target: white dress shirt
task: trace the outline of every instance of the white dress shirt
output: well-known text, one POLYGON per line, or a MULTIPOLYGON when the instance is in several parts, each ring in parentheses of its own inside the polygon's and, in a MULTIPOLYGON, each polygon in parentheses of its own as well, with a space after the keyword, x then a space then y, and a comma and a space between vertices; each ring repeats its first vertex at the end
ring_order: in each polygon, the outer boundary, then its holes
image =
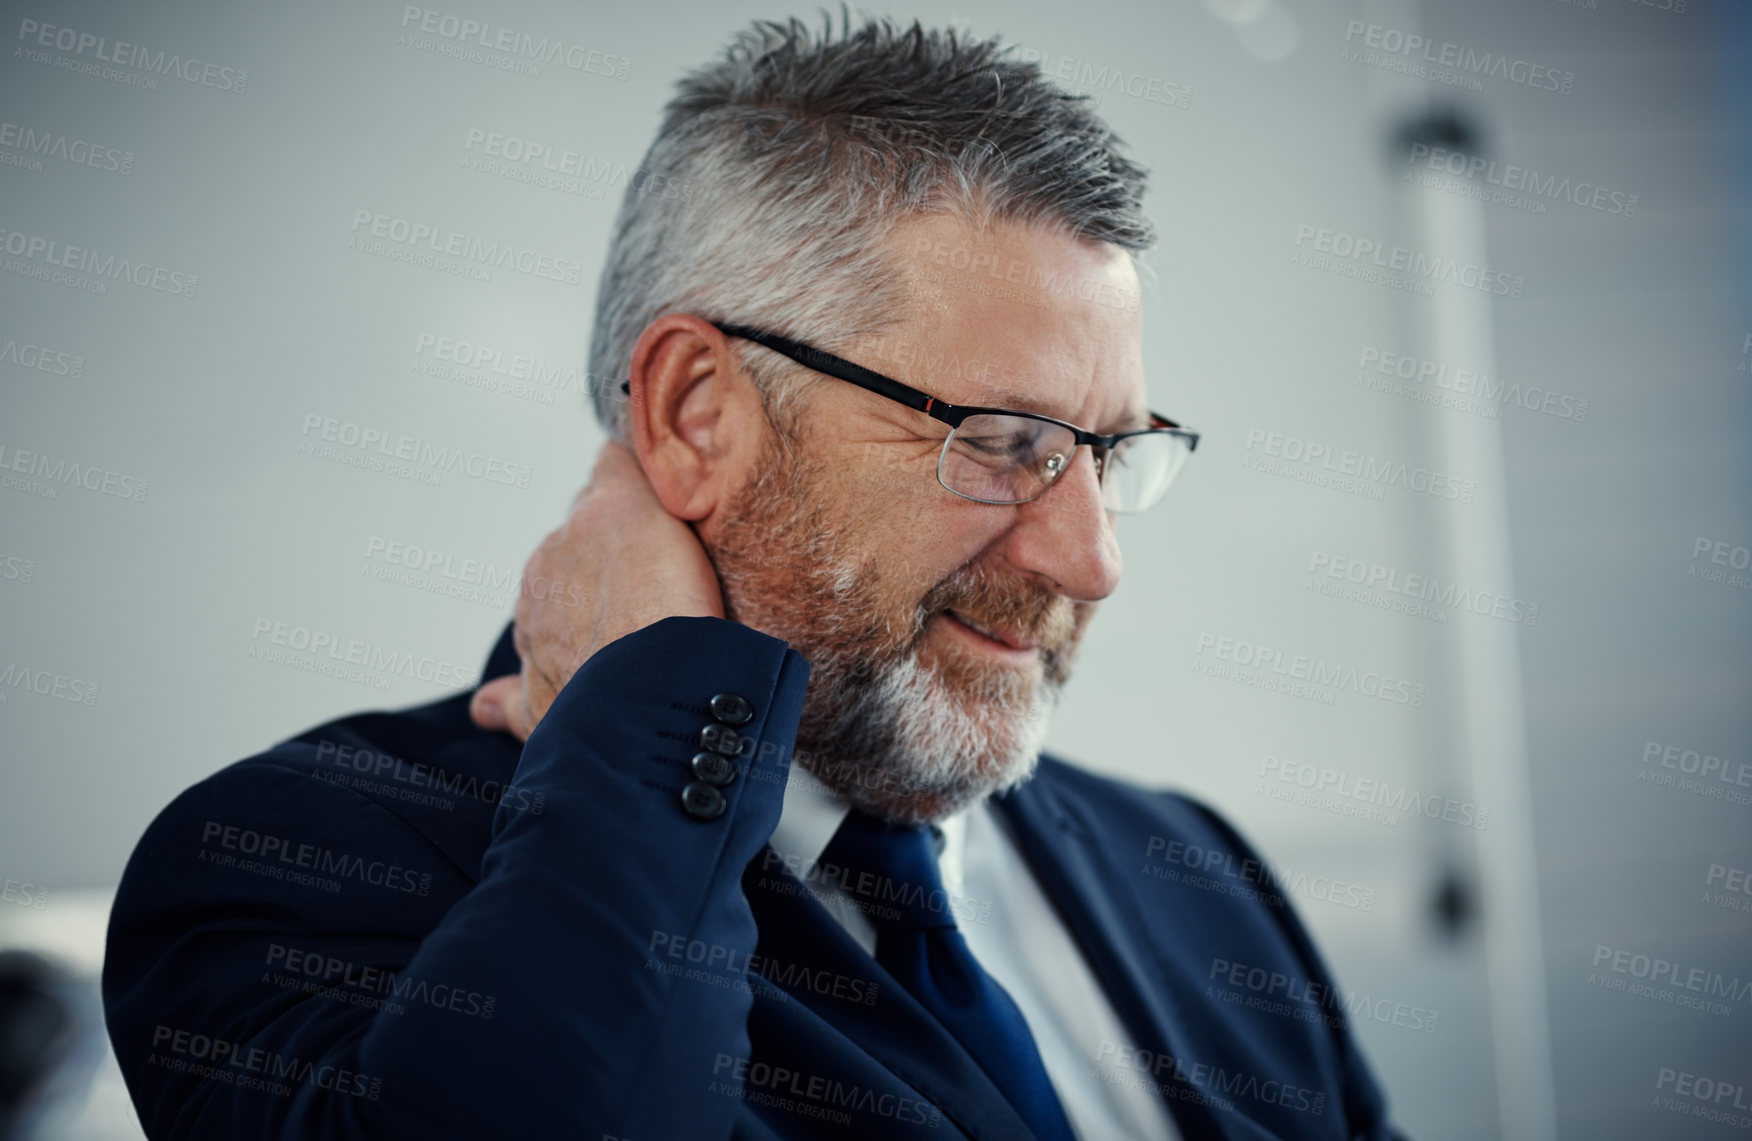
MULTIPOLYGON (((1027 1021, 1048 1076, 1080 1141, 1180 1141, 1178 1133, 1159 1095, 1144 1082, 1102 1080, 1097 1059, 1103 1041, 1123 1050, 1134 1045, 1088 963, 1043 892, 1005 826, 986 801, 937 823, 944 837, 938 867, 961 932, 977 961, 1011 996, 1027 1021)), ((813 894, 873 956, 877 931, 858 906, 828 877, 809 875, 851 807, 795 763, 790 770, 780 818, 769 844, 793 870, 801 870, 813 894)))

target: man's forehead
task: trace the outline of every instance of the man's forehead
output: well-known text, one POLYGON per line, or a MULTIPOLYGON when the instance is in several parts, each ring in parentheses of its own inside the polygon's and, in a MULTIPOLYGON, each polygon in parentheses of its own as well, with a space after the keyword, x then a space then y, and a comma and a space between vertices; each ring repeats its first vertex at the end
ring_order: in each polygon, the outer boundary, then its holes
POLYGON ((1137 279, 1128 257, 1116 247, 1077 239, 1056 228, 1008 223, 975 224, 953 214, 911 220, 892 237, 910 300, 908 319, 886 336, 882 350, 905 380, 952 403, 1034 412, 1108 432, 1148 426, 1141 372, 1137 279))

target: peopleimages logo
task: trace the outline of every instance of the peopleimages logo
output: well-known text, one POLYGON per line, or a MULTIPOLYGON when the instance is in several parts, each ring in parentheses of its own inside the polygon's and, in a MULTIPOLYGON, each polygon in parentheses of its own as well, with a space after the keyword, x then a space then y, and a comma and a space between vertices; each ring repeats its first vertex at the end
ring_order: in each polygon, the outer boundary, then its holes
POLYGON ((1233 1111, 1233 1098, 1243 1098, 1317 1116, 1324 1111, 1326 1092, 1294 1086, 1277 1079, 1185 1059, 1103 1039, 1096 1053, 1097 1070, 1094 1076, 1115 1085, 1114 1076, 1132 1077, 1128 1074, 1113 1075, 1112 1071, 1134 1071, 1142 1086, 1164 1097, 1216 1104, 1233 1111))
MULTIPOLYGON (((1730 1081, 1663 1066, 1657 1071, 1656 1090, 1656 1104, 1667 1111, 1719 1123, 1728 1127, 1744 1130, 1752 1127, 1752 1091, 1739 1081, 1730 1081)), ((1684 0, 1679 0, 1682 11, 1684 0)))
POLYGON ((94 705, 99 692, 99 686, 91 682, 42 669, 36 669, 13 662, 7 664, 0 674, 0 701, 4 701, 11 691, 24 691, 77 704, 94 705))
POLYGON ((1688 576, 1725 584, 1742 589, 1752 589, 1752 574, 1745 573, 1752 567, 1752 548, 1700 535, 1695 539, 1688 576), (1705 555, 1708 560, 1700 564, 1705 555), (1715 568, 1726 567, 1727 571, 1715 568))
POLYGON ((1326 767, 1267 754, 1263 758, 1255 790, 1266 796, 1396 827, 1400 815, 1416 815, 1483 830, 1488 822, 1489 810, 1467 801, 1420 792, 1407 785, 1395 787, 1387 780, 1357 776, 1326 767))
POLYGON ((1195 654, 1202 656, 1209 651, 1213 659, 1234 664, 1259 675, 1276 675, 1319 688, 1347 690, 1356 694, 1399 704, 1422 707, 1426 692, 1426 685, 1395 678, 1379 670, 1363 670, 1298 653, 1287 653, 1280 649, 1200 631, 1195 654))
POLYGON ((36 567, 35 560, 18 556, 0 555, 0 581, 12 581, 27 585, 32 581, 36 567))
POLYGON ((93 65, 79 63, 85 58, 156 76, 179 78, 191 84, 238 93, 245 91, 248 79, 247 71, 161 51, 155 51, 143 46, 26 18, 21 20, 17 40, 27 49, 49 49, 70 53, 75 57, 73 70, 86 70, 93 65))
POLYGON ((107 281, 117 281, 186 298, 193 298, 197 291, 199 276, 165 267, 67 244, 38 235, 0 228, 0 250, 27 263, 7 267, 23 276, 50 279, 51 268, 70 272, 58 275, 57 283, 73 285, 89 292, 107 293, 107 281))
POLYGON ((1257 428, 1249 430, 1245 448, 1250 454, 1257 448, 1262 455, 1242 458, 1244 468, 1355 493, 1366 493, 1367 498, 1381 499, 1379 486, 1396 486, 1417 493, 1471 504, 1477 491, 1475 481, 1376 457, 1351 449, 1336 450, 1326 444, 1257 428), (1333 477, 1323 476, 1323 472, 1335 473, 1333 477))
POLYGON ((317 1059, 303 1059, 181 1028, 157 1024, 154 1030, 148 1065, 282 1097, 291 1097, 294 1084, 377 1101, 381 1097, 382 1079, 317 1059))
MULTIPOLYGON (((1521 274, 1510 274, 1401 246, 1387 246, 1377 240, 1333 229, 1305 224, 1298 226, 1294 245, 1356 265, 1367 265, 1392 274, 1400 274, 1415 282, 1444 282, 1495 295, 1518 299, 1524 295, 1525 279, 1521 274)), ((1316 268, 1327 268, 1325 264, 1310 263, 1316 268)))
POLYGON ((1212 982, 1252 993, 1246 996, 1233 992, 1217 996, 1234 1004, 1303 1021, 1318 1021, 1334 1029, 1343 1029, 1344 1017, 1361 1018, 1429 1034, 1436 1032, 1440 1012, 1418 1005, 1356 992, 1339 992, 1330 985, 1243 962, 1214 957, 1207 979, 1207 985, 1212 982))
POLYGON ((25 165, 32 170, 42 170, 41 157, 57 158, 75 165, 87 166, 93 169, 126 175, 131 173, 135 157, 133 153, 48 130, 41 130, 7 121, 0 121, 0 161, 13 165, 25 165))
POLYGON ((373 995, 388 995, 403 1002, 414 1002, 491 1021, 497 1001, 494 996, 384 968, 347 961, 325 953, 270 941, 264 963, 265 968, 283 970, 292 978, 309 985, 309 992, 334 994, 343 987, 373 995))
POLYGON ((1482 52, 1447 41, 1437 43, 1423 36, 1380 25, 1351 20, 1347 24, 1342 59, 1354 58, 1359 62, 1419 76, 1442 78, 1428 72, 1428 65, 1451 69, 1470 77, 1496 78, 1533 88, 1567 95, 1573 91, 1575 74, 1498 53, 1482 52))
POLYGON ((479 267, 508 269, 540 279, 578 286, 582 278, 583 266, 579 261, 555 257, 507 242, 490 241, 409 219, 359 209, 354 211, 348 247, 371 253, 382 253, 382 242, 423 254, 456 258, 479 267))
POLYGON ((56 499, 62 486, 97 492, 117 499, 140 502, 146 499, 149 488, 148 481, 132 475, 62 457, 53 459, 47 454, 0 443, 0 472, 21 474, 0 476, 0 487, 56 499))
POLYGON ((272 878, 283 878, 285 868, 308 870, 311 875, 334 877, 330 882, 349 879, 359 883, 424 897, 429 894, 433 878, 431 873, 338 851, 228 823, 205 820, 202 828, 201 847, 196 854, 197 861, 233 868, 238 862, 233 853, 254 858, 253 862, 282 874, 272 878))
MULTIPOLYGON (((520 573, 516 567, 499 568, 491 562, 373 535, 368 540, 361 573, 375 580, 503 609, 509 605, 518 589, 520 573)), ((583 596, 576 586, 540 578, 529 591, 538 598, 562 601, 574 606, 583 606, 583 596)))
POLYGON ((1511 164, 1498 165, 1495 160, 1418 142, 1411 145, 1407 161, 1410 166, 1424 165, 1432 172, 1474 179, 1481 177, 1486 184, 1548 201, 1566 201, 1574 205, 1614 215, 1635 217, 1641 197, 1587 182, 1551 175, 1542 175, 1537 171, 1511 164))
MULTIPOLYGON (((1537 386, 1523 386, 1518 382, 1505 382, 1473 369, 1451 368, 1446 364, 1364 345, 1356 367, 1364 373, 1373 372, 1382 376, 1446 390, 1457 397, 1475 397, 1484 402, 1493 417, 1495 404, 1512 405, 1558 418, 1584 422, 1588 416, 1591 400, 1537 386)), ((1470 410, 1470 405, 1456 404, 1463 410, 1470 410)))
MULTIPOLYGON (((1436 576, 1406 572, 1401 569, 1320 550, 1313 550, 1307 570, 1309 574, 1361 587, 1354 600, 1380 606, 1384 609, 1400 609, 1394 600, 1385 600, 1385 594, 1414 602, 1431 603, 1449 610, 1469 612, 1529 626, 1537 625, 1539 605, 1498 592, 1476 590, 1453 582, 1444 582, 1436 576)), ((1323 594, 1336 593, 1331 585, 1312 577, 1308 588, 1323 594)), ((1406 612, 1419 613, 1408 606, 1406 612)))
POLYGON ((518 571, 514 568, 499 569, 492 563, 468 557, 458 556, 433 548, 373 536, 368 539, 365 557, 367 561, 378 558, 391 565, 429 574, 435 574, 470 585, 482 585, 492 590, 508 592, 516 589, 518 571))
POLYGON ((601 201, 606 187, 630 185, 636 193, 673 200, 693 201, 693 185, 643 168, 630 168, 623 162, 607 160, 517 136, 471 127, 466 133, 464 166, 482 172, 601 201))
POLYGON ((712 1069, 714 1079, 707 1092, 739 1097, 750 1102, 832 1121, 837 1124, 852 1124, 852 1112, 866 1118, 880 1117, 903 1123, 934 1128, 942 1121, 941 1111, 932 1103, 850 1084, 837 1078, 797 1071, 767 1062, 717 1052, 712 1069))
POLYGON ((433 484, 439 483, 443 472, 455 472, 487 482, 528 489, 532 474, 531 466, 434 441, 310 412, 304 416, 298 453, 398 475, 433 484))
POLYGON ((86 360, 84 356, 51 348, 6 336, 0 336, 0 363, 46 373, 50 375, 75 379, 83 378, 86 360))
POLYGON ((296 624, 258 617, 252 625, 250 657, 278 664, 287 662, 286 650, 309 655, 320 664, 340 664, 364 670, 379 676, 401 676, 454 689, 470 689, 479 683, 479 674, 471 667, 390 648, 374 643, 296 624), (324 655, 330 662, 321 663, 324 655))
POLYGON ((499 346, 422 331, 416 336, 415 369, 425 375, 538 399, 543 403, 553 403, 553 394, 562 392, 589 395, 605 392, 623 400, 618 381, 594 377, 573 365, 559 363, 499 346))
POLYGON ((486 63, 521 74, 539 75, 539 63, 557 63, 569 69, 626 82, 630 79, 630 58, 585 47, 548 36, 536 37, 531 33, 412 5, 404 7, 401 23, 404 37, 417 33, 437 39, 427 42, 414 38, 407 41, 411 46, 472 62, 486 63), (497 53, 505 58, 501 61, 482 55, 482 51, 497 53))
POLYGON ((1376 890, 1321 874, 1314 875, 1280 866, 1273 868, 1250 856, 1237 860, 1233 852, 1153 835, 1146 841, 1143 875, 1196 889, 1256 900, 1276 909, 1284 905, 1284 893, 1301 895, 1308 899, 1371 912, 1376 900, 1376 890))
POLYGON ((545 793, 530 793, 525 787, 505 785, 491 778, 483 780, 473 774, 451 773, 441 767, 423 762, 409 762, 400 757, 368 748, 319 739, 316 759, 324 767, 316 773, 331 782, 414 803, 453 809, 455 796, 471 799, 490 807, 504 805, 539 816, 545 806, 545 793), (430 795, 417 791, 425 789, 434 790, 430 795))
POLYGON ((1752 981, 1705 968, 1689 966, 1640 952, 1596 944, 1590 965, 1595 969, 1588 980, 1592 984, 1722 1016, 1730 1015, 1733 1003, 1744 1005, 1752 1000, 1752 981), (1645 981, 1643 986, 1611 978, 1607 973, 1645 981))
POLYGON ((1180 109, 1189 108, 1192 89, 1184 84, 1125 70, 1122 66, 1103 64, 1098 66, 1087 60, 1076 59, 1024 46, 1018 54, 1019 62, 1039 64, 1044 75, 1062 84, 1078 86, 1101 92, 1120 91, 1134 98, 1180 109))

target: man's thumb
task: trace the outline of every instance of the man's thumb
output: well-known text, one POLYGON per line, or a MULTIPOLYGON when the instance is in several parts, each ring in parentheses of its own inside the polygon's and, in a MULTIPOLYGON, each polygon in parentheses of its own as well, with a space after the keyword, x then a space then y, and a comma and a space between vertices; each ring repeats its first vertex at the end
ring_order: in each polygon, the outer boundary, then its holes
POLYGON ((471 719, 481 728, 490 731, 506 731, 509 727, 508 706, 520 697, 522 679, 519 674, 511 674, 483 684, 472 697, 469 708, 471 719))

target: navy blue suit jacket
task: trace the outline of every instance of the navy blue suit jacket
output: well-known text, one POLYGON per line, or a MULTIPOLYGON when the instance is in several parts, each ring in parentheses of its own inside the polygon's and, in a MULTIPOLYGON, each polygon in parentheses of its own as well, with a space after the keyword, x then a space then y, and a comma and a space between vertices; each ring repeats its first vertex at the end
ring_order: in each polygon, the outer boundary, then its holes
MULTIPOLYGON (((412 709, 347 716, 224 769, 183 793, 155 819, 131 856, 112 914, 102 985, 109 1031, 133 1100, 151 1138, 566 1138, 685 1141, 731 1138, 1028 1138, 1027 1129, 967 1054, 873 960, 765 846, 777 821, 809 666, 782 641, 723 619, 669 618, 605 647, 574 675, 527 743, 473 726, 464 695, 412 709), (755 709, 722 816, 702 820, 679 799, 711 696, 741 694, 755 709)), ((1180 795, 1146 791, 1044 757, 1036 777, 994 803, 1127 1026, 1133 1046, 1104 1045, 1088 1065, 1105 1080, 1149 1083, 1187 1138, 1391 1138, 1382 1097, 1345 1024, 1320 956, 1246 843, 1212 811, 1180 795)), ((484 677, 517 671, 509 629, 491 655, 484 677)))

